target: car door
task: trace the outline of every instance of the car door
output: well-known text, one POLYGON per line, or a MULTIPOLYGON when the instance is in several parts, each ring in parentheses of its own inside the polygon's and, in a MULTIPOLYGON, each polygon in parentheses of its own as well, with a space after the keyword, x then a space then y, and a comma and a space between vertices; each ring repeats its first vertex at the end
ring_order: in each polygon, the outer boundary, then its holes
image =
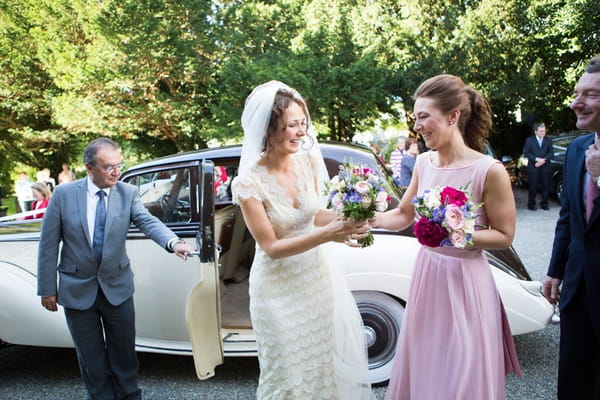
POLYGON ((221 318, 219 284, 219 275, 215 242, 215 227, 214 223, 215 207, 214 185, 215 169, 212 161, 202 161, 197 188, 199 194, 198 198, 199 202, 198 207, 200 222, 196 240, 201 278, 190 292, 186 306, 186 322, 194 356, 194 361, 197 377, 202 380, 213 376, 215 367, 223 363, 223 348, 220 329, 221 325, 221 318))
POLYGON ((210 161, 193 161, 163 165, 153 165, 137 170, 128 171, 123 176, 123 180, 138 187, 140 199, 152 214, 161 220, 181 238, 198 250, 198 257, 191 257, 184 261, 167 252, 132 226, 128 236, 127 247, 135 277, 136 290, 134 296, 136 311, 136 348, 141 351, 177 354, 193 354, 198 378, 205 379, 214 375, 214 367, 224 361, 220 333, 220 315, 218 269, 215 259, 214 230, 214 164, 210 161))

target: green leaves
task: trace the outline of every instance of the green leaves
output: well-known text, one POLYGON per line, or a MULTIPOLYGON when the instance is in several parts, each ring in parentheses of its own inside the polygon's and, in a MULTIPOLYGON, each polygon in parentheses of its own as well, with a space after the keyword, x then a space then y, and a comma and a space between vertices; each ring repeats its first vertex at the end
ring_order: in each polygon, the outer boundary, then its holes
POLYGON ((130 149, 133 156, 143 158, 202 147, 210 143, 232 143, 241 141, 242 132, 239 120, 247 94, 257 85, 276 78, 298 89, 306 99, 320 138, 350 141, 355 133, 380 126, 383 114, 388 125, 398 124, 407 112, 410 127, 411 94, 424 79, 439 73, 455 73, 484 93, 491 103, 496 125, 492 143, 504 153, 518 153, 531 120, 544 120, 551 131, 572 128, 572 113, 565 106, 583 63, 598 51, 600 3, 592 0, 459 0, 404 2, 393 0, 364 1, 346 0, 204 0, 5 0, 0 3, 0 152, 10 159, 4 165, 20 162, 36 167, 59 166, 64 161, 78 160, 81 145, 97 135, 111 136, 130 149))

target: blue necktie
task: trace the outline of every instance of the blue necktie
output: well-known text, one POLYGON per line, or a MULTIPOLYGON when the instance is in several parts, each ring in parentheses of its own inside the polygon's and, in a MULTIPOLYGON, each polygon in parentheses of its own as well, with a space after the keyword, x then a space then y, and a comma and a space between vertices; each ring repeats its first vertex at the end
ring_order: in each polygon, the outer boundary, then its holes
POLYGON ((106 211, 104 201, 104 197, 107 193, 103 190, 100 190, 95 194, 98 195, 98 201, 96 207, 94 227, 93 242, 92 246, 95 257, 98 265, 100 264, 102 257, 103 242, 105 226, 106 216, 106 211))

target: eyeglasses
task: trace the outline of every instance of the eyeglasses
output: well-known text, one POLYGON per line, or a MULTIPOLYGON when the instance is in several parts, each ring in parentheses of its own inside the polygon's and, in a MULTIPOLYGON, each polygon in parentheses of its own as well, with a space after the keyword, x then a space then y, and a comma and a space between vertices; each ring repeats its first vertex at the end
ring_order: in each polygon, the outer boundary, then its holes
POLYGON ((103 171, 109 174, 117 170, 120 170, 124 168, 124 163, 121 163, 116 165, 112 165, 101 167, 100 167, 103 171))

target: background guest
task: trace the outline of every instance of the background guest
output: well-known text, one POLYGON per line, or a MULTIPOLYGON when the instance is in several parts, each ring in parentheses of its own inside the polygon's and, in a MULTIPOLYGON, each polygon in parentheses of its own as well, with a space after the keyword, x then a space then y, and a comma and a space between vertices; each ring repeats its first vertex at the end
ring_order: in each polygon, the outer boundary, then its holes
POLYGON ((17 198, 18 204, 21 212, 28 211, 30 207, 29 208, 29 203, 33 198, 31 187, 33 183, 28 177, 26 172, 23 171, 19 173, 19 177, 15 184, 15 191, 17 198))
POLYGON ((74 172, 70 170, 69 166, 67 163, 63 163, 61 172, 58 175, 58 184, 67 183, 76 180, 76 176, 74 172))
POLYGON ((37 182, 41 182, 46 184, 51 192, 53 191, 56 185, 56 181, 52 178, 50 174, 50 170, 47 168, 43 168, 42 170, 38 171, 37 175, 36 173, 37 182))
POLYGON ((419 153, 419 147, 418 140, 413 137, 406 138, 404 155, 403 155, 401 163, 400 178, 398 182, 398 186, 405 187, 409 185, 413 172, 414 167, 417 156, 419 153))
MULTIPOLYGON (((31 185, 32 194, 35 199, 31 205, 31 210, 45 209, 48 206, 51 195, 51 193, 48 187, 45 183, 40 182, 36 182, 31 185)), ((43 218, 44 214, 44 210, 38 214, 26 216, 25 219, 36 219, 43 218)))
POLYGON ((392 171, 393 176, 395 179, 399 179, 400 175, 401 164, 402 158, 404 154, 405 148, 405 137, 400 136, 397 140, 397 146, 395 150, 391 152, 390 159, 390 163, 392 171))
POLYGON ((529 191, 528 208, 531 210, 536 210, 536 196, 538 188, 538 184, 541 185, 542 199, 540 203, 540 207, 545 210, 549 210, 548 203, 548 199, 551 176, 550 161, 553 156, 553 151, 552 140, 546 136, 546 128, 544 123, 537 123, 533 125, 534 134, 526 139, 523 149, 523 153, 528 160, 527 167, 527 171, 529 182, 529 191))

